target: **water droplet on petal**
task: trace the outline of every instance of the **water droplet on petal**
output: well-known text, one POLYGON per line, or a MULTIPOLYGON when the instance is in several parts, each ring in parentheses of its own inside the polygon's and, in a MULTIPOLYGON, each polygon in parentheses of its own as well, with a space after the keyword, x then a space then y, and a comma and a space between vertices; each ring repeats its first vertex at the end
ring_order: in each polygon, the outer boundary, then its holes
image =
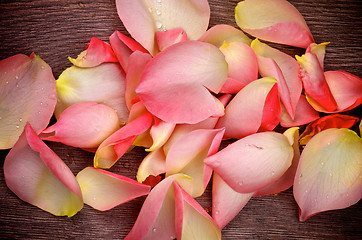
POLYGON ((324 165, 324 162, 321 162, 321 165, 324 165))
POLYGON ((23 119, 21 118, 20 117, 19 122, 22 122, 23 119))
POLYGON ((158 3, 161 3, 163 1, 161 0, 157 0, 158 3))
POLYGON ((45 70, 45 66, 41 66, 41 69, 44 70, 45 70))
POLYGON ((49 98, 53 100, 55 100, 57 98, 56 94, 51 94, 49 98))
POLYGON ((158 230, 155 228, 153 228, 152 231, 155 232, 158 230))
POLYGON ((160 16, 161 15, 161 11, 157 9, 156 11, 156 15, 160 16))
POLYGON ((40 102, 40 105, 43 105, 43 102, 40 102))
POLYGON ((163 27, 162 26, 162 24, 161 23, 157 21, 156 23, 156 27, 159 28, 163 27))
POLYGON ((15 79, 19 79, 19 76, 15 76, 15 79))
POLYGON ((216 209, 215 214, 218 215, 219 213, 218 209, 217 211, 216 209))
POLYGON ((16 87, 19 87, 19 84, 16 84, 16 87))
POLYGON ((333 176, 333 174, 331 173, 329 173, 329 176, 333 176))
POLYGON ((17 131, 20 127, 19 125, 16 125, 16 126, 17 131))
POLYGON ((241 186, 244 184, 243 181, 239 181, 238 183, 240 187, 241 186))
POLYGON ((273 170, 271 174, 274 175, 275 175, 275 172, 273 170))
POLYGON ((10 83, 8 82, 10 81, 6 81, 6 84, 10 83))

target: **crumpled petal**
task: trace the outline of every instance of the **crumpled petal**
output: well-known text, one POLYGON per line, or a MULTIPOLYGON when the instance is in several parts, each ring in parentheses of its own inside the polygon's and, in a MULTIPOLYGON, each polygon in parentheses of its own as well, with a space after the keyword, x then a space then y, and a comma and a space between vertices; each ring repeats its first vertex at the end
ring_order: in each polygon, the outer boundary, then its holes
POLYGON ((149 153, 143 160, 140 165, 138 169, 137 176, 137 181, 142 183, 150 176, 157 176, 166 172, 166 157, 162 148, 160 148, 156 150, 149 153))
POLYGON ((293 156, 293 149, 288 140, 283 134, 272 132, 263 132, 250 135, 231 144, 217 153, 204 160, 205 164, 209 166, 232 188, 236 191, 242 193, 249 193, 257 191, 278 180, 291 165, 293 156))
POLYGON ((218 48, 210 44, 196 41, 186 41, 170 46, 151 60, 146 67, 141 80, 136 89, 136 92, 147 109, 151 113, 165 122, 184 123, 197 123, 211 116, 219 116, 224 114, 224 110, 222 105, 209 91, 218 93, 226 80, 227 74, 227 65, 223 55, 218 48))
POLYGON ((261 196, 271 194, 276 194, 285 190, 286 190, 292 186, 293 184, 299 161, 300 155, 299 145, 298 141, 299 137, 299 127, 294 127, 286 130, 283 134, 287 137, 290 144, 293 148, 294 153, 291 166, 287 169, 287 170, 277 181, 255 193, 254 196, 261 196))
POLYGON ((80 67, 94 67, 106 62, 118 62, 118 60, 109 44, 95 37, 92 37, 91 41, 87 44, 86 49, 78 55, 76 59, 69 57, 68 58, 75 66, 80 67))
POLYGON ((134 0, 135 1, 116 0, 117 12, 123 24, 134 39, 150 52, 153 56, 157 54, 158 50, 155 40, 155 32, 181 27, 186 32, 189 39, 194 40, 198 39, 206 30, 209 24, 210 10, 209 5, 207 0, 180 0, 158 1, 134 0))
POLYGON ((74 175, 64 162, 38 137, 32 128, 29 123, 27 123, 22 134, 17 142, 11 150, 5 159, 4 166, 4 173, 7 186, 20 198, 25 201, 57 216, 72 216, 82 209, 83 206, 82 193, 74 175))
POLYGON ((56 86, 58 95, 58 100, 54 114, 58 119, 61 112, 71 105, 80 102, 91 101, 107 105, 114 109, 117 113, 121 122, 126 122, 128 118, 129 112, 126 106, 125 99, 125 77, 122 69, 120 65, 115 63, 104 63, 96 67, 90 68, 81 68, 73 66, 63 71, 56 82, 56 86))
POLYGON ((325 108, 319 103, 308 96, 307 97, 308 102, 313 106, 313 108, 320 112, 324 112, 329 113, 334 112, 335 113, 350 110, 358 106, 362 103, 362 79, 359 77, 344 71, 340 70, 336 71, 330 71, 324 72, 325 79, 336 102, 338 106, 334 111, 331 111, 325 108))
POLYGON ((251 39, 238 29, 237 29, 232 26, 224 24, 220 24, 214 26, 207 30, 199 40, 200 41, 207 42, 216 46, 216 47, 220 47, 224 42, 225 40, 227 43, 236 42, 242 42, 248 45, 250 45, 251 41, 251 39))
POLYGON ((215 173, 213 174, 212 195, 212 216, 216 224, 222 229, 239 213, 251 198, 254 193, 239 193, 235 191, 229 186, 225 182, 220 176, 215 173))
POLYGON ((210 168, 204 165, 204 159, 208 156, 216 153, 220 145, 224 133, 224 129, 198 129, 183 136, 174 143, 169 150, 166 156, 166 177, 178 173, 183 173, 193 178, 194 182, 194 192, 190 195, 197 197, 202 195, 211 177, 212 172, 210 168))
POLYGON ((237 7, 235 9, 235 17, 237 25, 244 31, 258 38, 272 42, 290 45, 303 48, 307 48, 314 41, 311 33, 303 17, 295 7, 286 0, 246 0, 238 3, 237 7))
POLYGON ((164 145, 167 141, 173 132, 175 128, 176 124, 175 123, 165 122, 155 117, 154 118, 154 124, 151 126, 150 131, 150 135, 152 138, 153 142, 151 147, 145 150, 148 151, 152 151, 156 150, 164 145))
POLYGON ((7 149, 13 146, 23 131, 26 122, 29 122, 33 127, 34 131, 38 134, 48 125, 53 113, 57 101, 56 84, 51 68, 37 55, 33 54, 29 57, 25 55, 19 54, 0 61, 0 149, 7 149))
POLYGON ((347 115, 335 114, 331 114, 333 115, 329 115, 322 117, 315 121, 309 124, 301 135, 299 141, 300 145, 306 145, 313 136, 322 131, 331 128, 350 128, 359 121, 359 118, 357 117, 347 115))
POLYGON ((116 112, 111 108, 103 104, 99 104, 94 102, 81 102, 72 105, 62 112, 57 122, 53 125, 42 131, 41 139, 43 140, 59 142, 70 146, 82 148, 96 148, 109 136, 120 128, 120 123, 116 112))
POLYGON ((211 217, 198 202, 194 199, 186 192, 182 188, 177 182, 172 183, 174 187, 175 201, 175 221, 176 233, 177 239, 187 239, 210 240, 216 239, 221 240, 221 231, 220 229, 211 217))
POLYGON ((181 174, 177 174, 166 178, 163 180, 153 188, 147 197, 140 211, 137 219, 133 227, 129 233, 123 240, 137 240, 141 239, 145 240, 164 239, 174 239, 176 235, 175 228, 175 198, 173 184, 175 181, 180 184, 182 188, 188 192, 192 191, 192 179, 185 175, 181 174))
POLYGON ((345 128, 337 129, 332 128, 321 132, 314 136, 308 143, 302 152, 293 187, 294 191, 294 197, 298 204, 300 209, 300 221, 304 221, 310 217, 320 212, 330 210, 346 208, 356 203, 361 199, 362 195, 362 139, 353 131, 345 128))
POLYGON ((276 80, 272 78, 261 78, 250 83, 245 87, 230 101, 225 110, 225 115, 219 119, 216 128, 226 127, 225 132, 224 139, 234 138, 238 139, 257 132, 261 126, 270 128, 274 126, 266 126, 270 123, 275 124, 274 128, 278 124, 280 116, 280 105, 278 96, 276 80), (274 106, 265 107, 269 94, 273 97, 268 100, 275 104, 274 106), (277 121, 270 121, 269 117, 274 117, 276 117, 277 121), (269 121, 263 123, 264 114, 269 116, 264 119, 269 121), (248 123, 246 124, 239 124, 241 123, 248 123))
POLYGON ((220 92, 227 93, 236 93, 240 91, 244 87, 251 82, 258 79, 258 65, 256 56, 252 48, 250 48, 247 44, 240 42, 235 42, 227 43, 226 40, 220 48, 219 48, 224 55, 225 55, 225 59, 228 64, 228 79, 224 85, 220 92), (230 84, 229 81, 236 81, 236 83, 230 84))
POLYGON ((178 27, 180 28, 176 28, 164 31, 158 31, 156 34, 157 43, 158 47, 159 50, 162 51, 168 47, 176 43, 177 43, 188 40, 187 39, 187 35, 185 31, 182 28, 178 27))
POLYGON ((145 113, 133 121, 130 122, 107 138, 108 139, 104 140, 98 148, 94 157, 94 167, 107 169, 114 165, 119 158, 131 147, 137 136, 146 131, 150 126, 152 122, 152 117, 149 113, 145 113))
POLYGON ((87 167, 81 171, 77 174, 76 178, 80 186, 83 196, 84 203, 96 209, 101 211, 105 211, 141 196, 148 194, 150 190, 150 186, 139 183, 135 180, 100 169, 96 169, 91 167, 87 167))

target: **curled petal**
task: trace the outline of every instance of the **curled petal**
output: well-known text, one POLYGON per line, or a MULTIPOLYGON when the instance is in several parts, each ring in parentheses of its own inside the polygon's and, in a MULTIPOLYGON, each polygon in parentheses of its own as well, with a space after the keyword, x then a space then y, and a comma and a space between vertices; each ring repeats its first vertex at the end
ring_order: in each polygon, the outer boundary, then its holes
POLYGON ((87 49, 80 53, 76 59, 69 57, 68 58, 75 66, 80 67, 94 67, 106 62, 118 62, 118 60, 109 44, 95 37, 93 37, 90 42, 86 47, 86 48, 87 49))
POLYGON ((81 68, 73 66, 63 71, 56 82, 56 86, 58 95, 58 100, 55 111, 55 115, 58 119, 60 114, 69 106, 76 103, 90 101, 104 104, 109 106, 117 112, 121 122, 126 122, 128 117, 129 112, 126 106, 124 94, 125 88, 125 77, 122 69, 120 65, 115 63, 104 63, 96 67, 90 68, 81 68))
POLYGON ((27 121, 33 126, 34 131, 38 134, 48 125, 54 111, 55 105, 57 101, 56 84, 51 68, 38 56, 33 54, 29 57, 21 54, 19 54, 0 61, 0 149, 7 149, 13 146, 23 131, 27 121))
POLYGON ((83 196, 84 202, 94 208, 101 211, 105 211, 110 209, 121 204, 129 201, 135 198, 148 194, 150 190, 150 186, 138 183, 138 182, 126 177, 119 175, 100 169, 96 169, 91 167, 87 167, 81 171, 77 174, 76 178, 80 186, 83 196))
POLYGON ((232 188, 236 191, 242 193, 249 193, 257 191, 278 180, 290 166, 292 162, 293 154, 293 149, 288 140, 284 135, 273 132, 264 132, 250 135, 231 144, 217 153, 205 159, 205 163, 209 166, 232 188))
POLYGON ((246 0, 238 3, 238 4, 235 10, 235 16, 237 25, 246 32, 258 38, 272 42, 290 45, 303 48, 307 48, 314 41, 311 33, 303 17, 295 7, 286 0, 246 0))
POLYGON ((176 233, 177 239, 190 239, 211 240, 215 239, 217 240, 221 240, 221 230, 210 216, 198 202, 194 199, 186 192, 182 188, 177 182, 174 182, 175 206, 175 221, 176 233))
POLYGON ((212 215, 215 222, 221 230, 240 212, 250 199, 254 193, 239 193, 235 191, 229 186, 225 182, 220 176, 214 173, 213 177, 212 192, 212 215))
POLYGON ((131 147, 137 136, 146 131, 150 126, 152 122, 152 117, 149 113, 145 113, 133 121, 130 122, 120 129, 114 133, 101 143, 96 152, 94 159, 94 167, 99 168, 109 168, 114 165, 117 160, 131 147))
POLYGON ((359 121, 359 118, 357 117, 347 115, 335 114, 331 114, 333 115, 329 115, 322 117, 315 121, 309 124, 304 131, 300 136, 299 143, 302 145, 306 145, 311 138, 318 133, 324 130, 331 128, 350 128, 359 121))
POLYGON ((137 176, 137 181, 142 183, 143 182, 150 176, 157 176, 166 172, 166 157, 164 153, 162 148, 160 148, 156 150, 149 153, 143 160, 140 165, 138 169, 137 176))
POLYGON ((184 123, 197 123, 211 116, 218 116, 223 115, 223 106, 209 91, 218 93, 226 80, 227 74, 227 65, 223 55, 218 48, 210 44, 196 41, 185 41, 169 47, 152 59, 146 67, 141 80, 136 89, 136 92, 147 109, 151 113, 165 122, 184 123))
POLYGON ((352 109, 357 106, 359 106, 362 102, 362 81, 359 77, 344 71, 339 70, 337 71, 328 71, 324 73, 325 78, 327 83, 334 98, 337 103, 338 107, 333 112, 324 107, 318 102, 308 96, 307 97, 308 102, 313 106, 313 108, 320 112, 328 112, 326 113, 334 112, 334 113, 346 111, 352 109))
POLYGON ((120 128, 119 120, 116 112, 111 108, 105 105, 92 102, 80 102, 72 105, 62 112, 57 122, 43 131, 41 138, 44 140, 59 142, 72 146, 82 148, 97 148, 107 137, 120 128))
POLYGON ((206 30, 209 24, 210 10, 209 5, 207 0, 174 0, 158 2, 154 1, 138 0, 133 1, 117 0, 116 3, 118 15, 129 33, 137 41, 153 55, 154 55, 158 52, 155 40, 155 33, 158 31, 177 28, 181 27, 186 32, 189 39, 194 40, 198 39, 206 30))
POLYGON ((320 212, 330 210, 346 208, 356 203, 361 199, 362 195, 362 139, 353 131, 345 128, 337 129, 332 128, 321 132, 316 135, 308 142, 301 155, 299 164, 294 182, 294 197, 298 204, 300 209, 300 221, 304 221, 310 217, 320 212))
POLYGON ((250 45, 251 41, 252 40, 243 33, 243 32, 238 29, 237 29, 232 26, 224 24, 220 24, 214 26, 207 30, 199 40, 200 41, 207 42, 216 46, 216 47, 220 47, 226 40, 227 43, 236 42, 241 42, 250 45))
POLYGON ((153 151, 163 146, 167 141, 173 132, 174 129, 176 125, 177 124, 173 123, 165 122, 157 118, 154 118, 154 125, 151 127, 150 132, 150 137, 151 135, 153 141, 152 146, 148 149, 145 150, 147 151, 153 151))
POLYGON ((324 67, 324 61, 326 50, 326 46, 331 42, 325 42, 320 44, 312 43, 310 44, 306 50, 306 54, 308 52, 315 54, 317 57, 320 65, 323 71, 324 67))
POLYGON ((174 44, 179 42, 186 41, 187 39, 187 35, 182 28, 174 28, 176 29, 172 29, 164 31, 159 31, 156 33, 157 43, 159 50, 162 51, 168 47, 174 44))
POLYGON ((18 197, 27 202, 53 214, 59 216, 72 216, 82 209, 83 205, 81 190, 74 175, 64 162, 43 142, 39 138, 31 127, 27 122, 23 133, 17 142, 6 157, 4 164, 4 172, 6 184, 18 197))

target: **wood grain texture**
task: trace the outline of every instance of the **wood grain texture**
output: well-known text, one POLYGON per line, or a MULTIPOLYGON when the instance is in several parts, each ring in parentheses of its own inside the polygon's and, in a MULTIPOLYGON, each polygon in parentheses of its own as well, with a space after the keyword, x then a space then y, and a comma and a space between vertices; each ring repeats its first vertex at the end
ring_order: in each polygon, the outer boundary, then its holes
MULTIPOLYGON (((75 0, 24 0, 20 1, 0 0, 0 60, 18 53, 29 54, 35 52, 51 66, 56 79, 65 68, 69 67, 68 56, 76 57, 93 36, 108 41, 108 37, 116 30, 127 33, 117 15, 114 0, 79 1, 75 0)), ((2 167, 7 151, 0 151, 0 239, 122 239, 131 229, 145 198, 141 197, 105 212, 99 212, 87 206, 72 218, 56 217, 20 200, 6 187, 2 167)), ((298 222, 298 209, 290 188, 288 191, 275 195, 252 199, 233 221, 222 231, 223 239, 361 239, 362 206, 361 202, 347 209, 325 212, 312 217, 305 222, 298 222)), ((341 0, 337 1, 321 0, 290 1, 304 15, 317 43, 331 41, 327 49, 325 64, 325 70, 343 69, 361 77, 362 67, 362 48, 360 42, 362 34, 361 4, 359 0, 341 0)), ((92 166, 93 155, 84 151, 57 143, 49 143, 50 147, 64 160, 75 174, 87 166, 92 166)), ((238 0, 210 0, 211 12, 210 26, 221 23, 236 26, 234 19, 234 9, 238 0)), ((138 165, 146 154, 141 148, 137 148, 127 154, 113 167, 112 171, 134 179, 138 165)), ((205 194, 197 199, 204 208, 211 206, 211 187, 209 186, 205 194)), ((302 54, 303 50, 289 47, 282 47, 272 44, 291 54, 302 54)), ((360 108, 351 113, 361 117, 360 108)))

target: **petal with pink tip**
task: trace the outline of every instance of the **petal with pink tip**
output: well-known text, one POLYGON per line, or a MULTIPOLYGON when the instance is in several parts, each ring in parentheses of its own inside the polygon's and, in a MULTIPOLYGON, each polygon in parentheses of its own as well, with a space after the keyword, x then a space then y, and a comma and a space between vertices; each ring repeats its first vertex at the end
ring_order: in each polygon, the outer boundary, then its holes
POLYGON ((155 117, 154 118, 154 124, 151 126, 150 131, 150 135, 152 138, 153 142, 151 147, 145 150, 148 151, 152 151, 156 150, 164 145, 167 141, 173 132, 174 129, 176 125, 175 123, 165 122, 155 117))
POLYGON ((177 28, 181 27, 186 32, 189 39, 194 40, 198 39, 206 30, 209 24, 210 10, 209 5, 207 0, 180 0, 158 1, 136 0, 132 1, 120 0, 116 0, 117 12, 123 24, 134 39, 137 41, 153 55, 157 55, 157 48, 155 40, 155 33, 158 31, 177 28))
POLYGON ((306 50, 306 52, 309 52, 315 54, 317 57, 323 72, 324 66, 324 60, 326 52, 326 46, 331 42, 325 42, 320 44, 312 43, 310 44, 306 50))
POLYGON ((322 131, 331 128, 350 128, 359 121, 359 118, 357 117, 347 115, 335 114, 331 114, 333 115, 329 115, 322 117, 315 121, 309 124, 301 135, 299 141, 300 145, 306 145, 313 136, 322 131))
POLYGON ((224 131, 224 129, 198 129, 183 136, 172 145, 166 156, 166 176, 169 176, 178 173, 186 174, 194 179, 194 192, 190 195, 197 197, 202 195, 211 177, 212 172, 210 168, 204 165, 204 159, 208 156, 217 152, 221 142, 224 131))
POLYGON ((106 62, 118 62, 118 60, 109 44, 95 37, 93 37, 90 42, 90 43, 87 44, 86 49, 78 55, 76 59, 69 57, 68 58, 75 66, 80 67, 94 67, 106 62))
POLYGON ((239 193, 235 191, 223 181, 221 177, 214 172, 213 178, 212 191, 212 215, 215 222, 221 230, 240 212, 250 199, 254 193, 239 193))
POLYGON ((276 194, 285 190, 286 190, 292 186, 294 181, 296 171, 298 166, 300 155, 299 145, 298 141, 299 137, 299 129, 298 127, 294 127, 286 130, 283 134, 287 137, 290 144, 293 148, 294 152, 294 154, 291 166, 288 169, 277 181, 255 193, 254 196, 261 196, 271 194, 276 194))
POLYGON ((38 56, 33 54, 29 57, 21 54, 19 54, 0 61, 0 149, 7 149, 13 146, 23 131, 26 122, 32 124, 34 130, 38 135, 48 125, 53 113, 57 100, 56 87, 56 83, 50 67, 38 56))
POLYGON ((196 200, 191 197, 188 193, 184 191, 180 185, 174 182, 173 187, 174 187, 175 201, 175 221, 176 233, 177 239, 188 239, 211 240, 215 239, 217 240, 221 240, 221 230, 210 216, 196 200))
POLYGON ((284 127, 289 127, 300 126, 311 122, 319 118, 319 114, 308 102, 305 96, 306 95, 300 95, 300 98, 296 106, 295 115, 294 114, 294 119, 291 119, 291 118, 285 109, 283 105, 282 108, 282 113, 280 121, 280 125, 284 127))
POLYGON ((56 86, 58 95, 58 100, 55 111, 55 115, 58 119, 60 114, 69 106, 76 103, 81 102, 91 101, 104 104, 114 109, 117 113, 121 122, 126 122, 128 117, 129 112, 126 106, 125 99, 125 78, 124 73, 120 65, 115 63, 104 63, 96 67, 90 68, 81 68, 73 66, 63 71, 56 82, 56 86))
POLYGON ((145 240, 164 239, 174 239, 176 235, 175 230, 175 200, 173 182, 177 181, 186 190, 191 191, 188 186, 192 186, 192 178, 182 174, 177 174, 166 178, 163 180, 153 188, 147 197, 141 209, 137 219, 133 227, 129 233, 123 240, 137 240, 141 239, 145 240))
POLYGON ((227 43, 236 42, 242 42, 248 45, 250 45, 251 41, 252 40, 243 33, 243 32, 238 29, 237 29, 232 26, 224 24, 220 24, 214 26, 207 30, 199 40, 200 41, 207 42, 216 46, 216 47, 220 47, 224 42, 225 40, 227 43))
POLYGON ((258 38, 272 42, 290 45, 303 48, 307 48, 314 41, 311 33, 303 17, 295 7, 286 0, 246 0, 238 3, 237 7, 235 9, 235 17, 237 25, 246 32, 258 38))
POLYGON ((172 29, 164 31, 158 31, 156 34, 157 43, 158 47, 159 50, 162 51, 168 47, 176 43, 177 43, 188 40, 187 39, 187 35, 182 28, 176 28, 172 29))
POLYGON ((166 157, 164 153, 162 148, 161 148, 149 153, 143 160, 138 168, 137 177, 137 181, 142 183, 143 182, 150 176, 157 176, 166 172, 166 157))
POLYGON ((146 131, 150 126, 152 122, 152 117, 149 113, 145 113, 133 121, 130 122, 120 129, 114 133, 101 143, 96 152, 94 159, 94 167, 99 168, 105 168, 107 169, 114 165, 119 158, 131 147, 137 136, 146 131))
MULTIPOLYGON (((228 77, 238 82, 240 85, 231 84, 236 87, 229 87, 226 89, 224 84, 222 91, 220 92, 229 93, 235 93, 239 92, 242 88, 254 80, 258 79, 258 65, 256 56, 252 48, 250 48, 247 44, 240 42, 235 42, 227 43, 226 40, 220 48, 221 52, 225 55, 225 59, 228 64, 228 77)), ((225 84, 228 85, 229 78, 225 84)))
POLYGON ((96 209, 101 211, 105 211, 141 196, 148 194, 150 190, 150 186, 139 183, 135 180, 100 169, 96 169, 91 167, 87 167, 81 171, 77 174, 76 178, 80 186, 83 196, 84 203, 96 209))
POLYGON ((211 116, 218 116, 223 115, 223 106, 208 90, 217 93, 219 92, 227 77, 227 65, 223 55, 218 48, 210 44, 196 41, 186 41, 170 46, 151 60, 146 67, 141 80, 136 89, 136 92, 145 106, 152 114, 166 122, 183 123, 197 123, 211 116))
POLYGON ((105 139, 120 128, 119 120, 116 112, 111 108, 103 104, 99 104, 94 102, 81 102, 72 105, 62 112, 57 122, 43 131, 41 137, 44 140, 59 142, 68 145, 81 148, 97 148, 101 143, 105 139))
POLYGON ((82 209, 83 205, 81 190, 74 175, 64 162, 43 142, 39 138, 31 127, 27 122, 23 133, 17 142, 6 157, 4 164, 4 173, 7 186, 21 199, 46 211, 58 216, 72 216, 82 209))
POLYGON ((313 108, 320 112, 324 112, 328 113, 332 112, 336 113, 345 111, 350 110, 358 106, 362 103, 362 79, 359 77, 344 71, 339 70, 337 71, 328 71, 324 73, 325 78, 327 83, 334 98, 337 103, 338 107, 333 111, 331 111, 325 108, 319 103, 308 96, 307 97, 308 102, 313 106, 313 108))
MULTIPOLYGON (((256 133, 262 124, 263 117, 264 111, 264 106, 268 95, 274 87, 277 87, 275 79, 271 78, 263 78, 254 81, 250 83, 239 92, 231 101, 227 106, 225 110, 225 115, 219 119, 216 128, 226 127, 224 139, 237 138, 241 138, 251 134, 256 133), (241 123, 248 123, 246 124, 239 124, 241 123)), ((274 110, 279 106, 274 106, 274 110)), ((275 97, 275 94, 272 95, 275 97)))
POLYGON ((274 132, 263 132, 250 135, 231 144, 217 153, 205 159, 205 164, 209 166, 231 187, 236 191, 242 193, 248 193, 257 191, 278 180, 291 165, 293 156, 293 149, 288 140, 284 135, 274 132))
POLYGON ((301 155, 299 164, 294 182, 294 197, 298 204, 300 209, 300 221, 304 221, 310 217, 320 212, 330 210, 346 208, 356 203, 361 199, 362 195, 362 140, 354 131, 344 128, 340 129, 328 129, 317 134, 308 142, 301 155))

